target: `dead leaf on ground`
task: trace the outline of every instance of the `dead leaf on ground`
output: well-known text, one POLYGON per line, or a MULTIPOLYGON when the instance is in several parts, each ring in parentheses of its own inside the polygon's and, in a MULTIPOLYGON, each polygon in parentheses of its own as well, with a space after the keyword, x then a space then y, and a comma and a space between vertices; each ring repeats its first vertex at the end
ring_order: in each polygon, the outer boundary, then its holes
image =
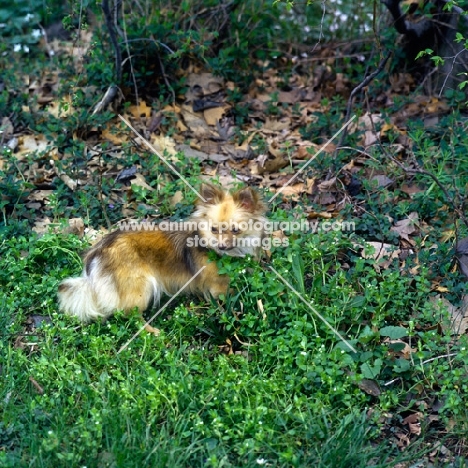
POLYGON ((47 106, 46 111, 53 116, 57 118, 63 118, 71 115, 76 112, 72 104, 72 100, 71 96, 66 96, 58 100, 54 100, 47 106))
POLYGON ((137 105, 132 105, 128 108, 128 112, 135 118, 137 119, 143 117, 147 118, 151 116, 152 109, 151 107, 147 105, 145 101, 139 101, 141 102, 137 105))
POLYGON ((411 441, 408 435, 402 432, 397 431, 396 430, 395 435, 397 439, 397 446, 402 449, 403 449, 409 446, 411 441))
POLYGON ((192 148, 188 145, 177 145, 176 149, 181 152, 188 158, 196 159, 200 161, 204 161, 208 159, 209 159, 209 155, 205 153, 192 148))
POLYGON ((257 299, 257 306, 259 311, 262 315, 262 319, 265 321, 267 317, 264 311, 264 308, 263 303, 261 299, 257 299))
POLYGON ((333 213, 327 212, 320 212, 312 211, 307 213, 307 218, 310 219, 322 218, 323 219, 331 219, 334 217, 333 213))
POLYGON ((224 78, 215 76, 211 73, 191 73, 187 79, 187 83, 189 87, 193 90, 200 89, 200 96, 205 96, 213 94, 218 92, 224 89, 224 78))
POLYGON ((410 359, 412 353, 416 351, 411 348, 408 343, 398 339, 392 340, 387 338, 383 340, 383 343, 391 345, 389 350, 393 355, 407 360, 410 359))
POLYGON ((373 181, 377 183, 377 187, 382 188, 388 187, 392 185, 394 181, 385 175, 376 175, 371 178, 371 181, 373 181))
POLYGON ((306 159, 310 159, 320 148, 320 146, 312 143, 304 142, 297 147, 295 154, 294 152, 294 158, 297 159, 301 160, 306 159))
POLYGON ((223 106, 221 107, 215 107, 208 109, 204 110, 203 113, 206 123, 211 126, 216 126, 218 122, 222 119, 227 110, 227 107, 223 106))
POLYGON ((103 237, 109 233, 110 232, 106 229, 102 228, 98 229, 94 229, 94 228, 89 227, 84 229, 84 238, 92 245, 93 245, 100 241, 103 237))
POLYGON ((173 208, 174 207, 183 200, 183 193, 180 191, 176 191, 172 197, 171 196, 170 204, 173 208))
POLYGON ((137 173, 134 178, 130 181, 132 186, 133 185, 138 186, 148 190, 152 191, 156 190, 154 188, 147 184, 145 177, 141 174, 137 173))
POLYGON ((227 144, 223 148, 226 152, 234 161, 248 159, 252 159, 253 155, 253 151, 251 150, 250 146, 246 145, 239 146, 235 145, 231 145, 227 144))
POLYGON ((284 196, 285 197, 290 197, 294 200, 298 200, 300 195, 304 192, 305 183, 298 183, 296 184, 290 185, 279 189, 280 195, 284 196))
POLYGON ((413 244, 414 244, 414 241, 410 240, 409 236, 414 233, 418 232, 418 223, 419 217, 417 212, 411 212, 406 219, 396 222, 394 226, 390 230, 397 233, 399 237, 413 244))
POLYGON ((464 238, 457 243, 456 248, 456 253, 459 265, 462 272, 467 278, 468 276, 468 238, 464 238))
POLYGON ((229 157, 225 155, 222 155, 217 153, 213 153, 208 155, 209 160, 219 163, 223 162, 229 159, 229 157))
POLYGON ((441 306, 446 309, 449 315, 450 323, 448 327, 442 321, 442 328, 448 330, 455 335, 462 335, 466 333, 468 329, 468 294, 463 296, 460 307, 455 307, 452 303, 442 296, 438 295, 434 297, 431 297, 430 301, 440 307, 441 306))
POLYGON ((285 118, 281 120, 267 118, 265 123, 262 128, 262 132, 267 132, 276 133, 286 129, 289 129, 291 125, 291 122, 289 118, 285 118))
POLYGON ((154 148, 163 154, 166 152, 172 156, 176 155, 178 150, 176 146, 176 143, 173 138, 167 136, 161 135, 153 135, 150 141, 154 148))
POLYGON ((52 222, 49 217, 43 217, 41 218, 37 218, 34 222, 34 226, 32 227, 32 231, 40 235, 47 233, 52 222))
POLYGON ((362 390, 367 394, 374 396, 378 396, 381 394, 381 390, 378 384, 375 380, 367 379, 362 379, 362 380, 358 382, 358 387, 362 390))
POLYGON ((0 136, 2 140, 3 141, 7 141, 14 131, 14 128, 9 118, 7 117, 3 117, 0 124, 0 136))
POLYGON ((379 141, 379 136, 377 132, 371 130, 367 130, 364 132, 364 136, 361 141, 362 147, 363 145, 366 149, 367 148, 372 145, 379 141))
POLYGON ((374 253, 368 253, 366 248, 358 244, 355 244, 355 247, 361 248, 361 256, 364 258, 377 260, 376 268, 387 268, 391 264, 393 260, 399 256, 401 250, 397 248, 393 245, 379 242, 366 242, 366 246, 370 246, 374 248, 374 253), (387 259, 383 261, 383 259, 387 259))
POLYGON ((75 191, 78 186, 78 180, 76 180, 72 179, 69 175, 64 172, 60 171, 59 169, 55 164, 55 160, 51 160, 49 161, 55 172, 58 177, 69 187, 71 191, 75 191))
MULTIPOLYGON (((336 197, 333 193, 329 192, 318 193, 315 202, 315 203, 329 207, 327 209, 331 209, 330 205, 334 205, 337 201, 336 197)), ((334 207, 331 208, 334 209, 334 207)))
POLYGON ((288 165, 287 159, 280 153, 272 159, 265 159, 263 160, 259 158, 258 163, 258 172, 259 174, 276 172, 288 165))
POLYGON ((401 191, 405 193, 411 197, 414 195, 425 191, 425 188, 420 185, 421 184, 411 183, 403 183, 401 187, 400 188, 401 191))
POLYGON ((78 236, 81 237, 84 235, 84 221, 80 218, 72 218, 68 220, 68 226, 67 226, 61 231, 65 234, 73 234, 78 236))
POLYGON ((319 183, 317 187, 318 187, 319 191, 323 192, 327 192, 328 191, 336 186, 336 181, 337 181, 336 177, 333 177, 328 180, 325 180, 319 183))
POLYGON ((194 113, 190 106, 184 105, 181 110, 181 114, 187 127, 189 128, 191 132, 199 138, 209 137, 213 135, 213 131, 209 127, 205 120, 205 119, 194 113))
POLYGON ((371 114, 367 112, 362 116, 354 123, 351 123, 349 127, 349 133, 351 134, 357 131, 374 131, 375 127, 383 122, 382 114, 380 113, 371 114))
POLYGON ((19 151, 15 152, 15 156, 19 161, 33 152, 46 152, 49 148, 50 142, 42 135, 27 135, 19 137, 18 142, 19 151))
POLYGON ((101 139, 109 141, 115 145, 121 145, 128 141, 128 132, 125 130, 121 130, 112 123, 108 122, 101 132, 101 139))
POLYGON ((410 434, 419 435, 421 434, 421 422, 420 422, 423 418, 423 414, 419 412, 418 412, 411 414, 402 420, 403 424, 407 424, 410 434))

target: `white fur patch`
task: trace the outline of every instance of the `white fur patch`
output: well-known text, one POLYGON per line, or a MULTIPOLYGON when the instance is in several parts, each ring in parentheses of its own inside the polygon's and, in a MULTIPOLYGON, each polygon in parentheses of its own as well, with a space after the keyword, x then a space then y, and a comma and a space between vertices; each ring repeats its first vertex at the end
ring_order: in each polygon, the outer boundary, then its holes
POLYGON ((162 292, 161 287, 158 283, 155 277, 150 277, 149 280, 150 280, 149 285, 150 283, 150 293, 148 301, 148 304, 151 297, 152 295, 153 301, 153 307, 157 307, 159 305, 162 292))
MULTIPOLYGON (((112 315, 115 311, 120 309, 124 310, 134 308, 137 304, 123 303, 121 298, 118 293, 113 276, 108 274, 103 275, 101 262, 99 257, 95 257, 88 267, 89 275, 84 270, 81 277, 77 278, 69 278, 62 282, 62 291, 59 291, 58 296, 60 310, 70 315, 76 316, 83 322, 87 322, 112 315)), ((155 306, 159 304, 161 295, 163 291, 162 287, 154 276, 148 276, 146 279, 146 284, 141 294, 141 302, 148 306, 155 306)))
POLYGON ((92 261, 89 267, 89 271, 88 280, 91 285, 93 292, 93 297, 101 316, 106 317, 112 315, 114 311, 120 308, 120 301, 115 283, 111 275, 103 275, 100 258, 96 256, 92 261))
POLYGON ((70 278, 62 282, 62 291, 58 292, 59 306, 60 310, 68 314, 77 316, 81 321, 86 322, 100 318, 105 318, 112 314, 118 307, 120 302, 114 282, 111 276, 108 275, 102 276, 99 258, 94 258, 89 267, 90 273, 88 276, 85 270, 80 278, 70 278))
POLYGON ((58 293, 59 305, 60 310, 70 315, 74 315, 84 322, 88 322, 104 316, 97 306, 94 300, 94 296, 91 285, 87 277, 80 277, 78 278, 70 278, 62 282, 63 290, 58 293))

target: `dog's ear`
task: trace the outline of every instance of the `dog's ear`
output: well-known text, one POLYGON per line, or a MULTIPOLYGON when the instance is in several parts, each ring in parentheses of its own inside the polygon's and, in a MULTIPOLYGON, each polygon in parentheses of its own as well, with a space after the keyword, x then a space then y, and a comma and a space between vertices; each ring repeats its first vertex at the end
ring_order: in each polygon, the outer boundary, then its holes
POLYGON ((225 192, 220 188, 208 183, 203 183, 200 188, 200 194, 202 198, 201 203, 212 205, 219 203, 223 200, 225 196, 225 192))
POLYGON ((259 210, 259 209, 263 209, 263 205, 260 200, 259 194, 256 191, 249 187, 241 189, 233 193, 233 198, 240 206, 242 208, 252 213, 259 210))

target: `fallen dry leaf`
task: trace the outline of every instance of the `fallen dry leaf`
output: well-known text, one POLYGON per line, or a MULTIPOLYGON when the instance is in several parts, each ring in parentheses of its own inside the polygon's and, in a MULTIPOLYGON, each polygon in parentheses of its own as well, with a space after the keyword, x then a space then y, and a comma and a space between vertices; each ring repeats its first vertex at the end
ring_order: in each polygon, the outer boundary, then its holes
POLYGON ((147 105, 145 101, 139 101, 141 102, 137 105, 132 105, 127 109, 134 118, 149 117, 151 116, 152 108, 147 105))
POLYGON ((216 126, 217 124, 222 118, 226 112, 227 108, 223 106, 224 107, 215 107, 208 109, 204 110, 203 112, 206 123, 211 126, 216 126))
POLYGON ((466 333, 468 329, 468 294, 463 296, 460 307, 455 306, 445 298, 442 296, 438 295, 430 299, 431 302, 447 310, 449 315, 450 323, 448 328, 444 322, 441 323, 443 329, 448 329, 453 335, 461 335, 466 333))
POLYGON ((299 197, 304 191, 304 183, 300 183, 292 185, 291 185, 281 188, 278 190, 282 196, 286 197, 290 197, 294 200, 297 200, 299 197))
POLYGON ((47 233, 52 222, 49 217, 42 217, 44 218, 39 218, 34 221, 34 226, 32 227, 32 231, 40 235, 47 233))
POLYGON ((378 396, 381 394, 381 390, 378 384, 375 380, 367 379, 362 379, 362 380, 358 382, 358 387, 366 393, 373 396, 378 396))
POLYGON ((361 141, 362 147, 363 145, 366 149, 367 148, 372 145, 379 141, 379 134, 372 130, 367 130, 364 132, 364 136, 361 141))
POLYGON ((175 148, 184 154, 187 158, 191 158, 196 159, 200 161, 204 161, 208 159, 209 158, 208 154, 205 153, 201 151, 194 149, 187 145, 179 145, 175 148))
POLYGON ((14 128, 9 118, 7 117, 3 117, 0 123, 0 135, 2 139, 2 141, 4 141, 8 140, 11 135, 13 134, 14 130, 14 128))
POLYGON ((421 433, 421 424, 420 422, 422 418, 423 420, 423 414, 419 412, 418 412, 411 414, 402 420, 403 424, 407 424, 409 429, 410 434, 420 435, 421 433))
POLYGON ((173 208, 174 207, 183 200, 183 193, 179 190, 180 191, 176 191, 172 197, 171 196, 170 204, 173 208))
POLYGON ((416 194, 419 193, 423 192, 426 190, 420 184, 412 183, 404 183, 400 188, 401 191, 405 193, 411 197, 416 194))
POLYGON ((376 175, 371 178, 371 181, 373 181, 377 183, 377 187, 387 187, 393 184, 394 181, 386 176, 387 175, 376 175))
POLYGON ((166 152, 172 156, 177 154, 176 143, 173 138, 167 136, 161 135, 153 135, 150 141, 154 148, 163 154, 166 152))
POLYGON ((145 177, 140 173, 137 173, 133 179, 131 179, 131 185, 134 185, 139 186, 148 190, 152 191, 156 190, 154 188, 147 184, 145 177))
POLYGON ((457 243, 456 248, 456 254, 460 268, 463 274, 467 277, 468 277, 468 238, 464 238, 457 243))
POLYGON ((57 118, 63 118, 71 115, 76 112, 76 111, 72 105, 72 99, 69 95, 64 97, 59 100, 53 100, 47 107, 45 111, 57 118))
POLYGON ((319 191, 324 192, 326 192, 332 188, 336 186, 336 181, 337 181, 336 177, 333 177, 328 180, 323 181, 318 184, 318 187, 319 191))
POLYGON ((209 127, 205 120, 205 119, 194 113, 190 106, 184 105, 181 110, 181 114, 187 127, 188 127, 193 134, 197 135, 198 138, 209 137, 213 135, 213 131, 209 127))
POLYGON ((391 351, 393 355, 406 359, 408 359, 412 356, 410 355, 416 350, 412 350, 408 343, 405 342, 401 340, 391 340, 387 338, 382 342, 394 345, 399 345, 400 350, 396 351, 393 346, 391 351))
POLYGON ((188 77, 187 82, 188 86, 193 90, 198 88, 200 91, 199 95, 205 96, 213 94, 218 92, 224 89, 224 78, 216 76, 210 73, 191 73, 188 77))
POLYGON ((362 131, 374 131, 375 127, 383 122, 382 114, 378 113, 372 114, 366 112, 363 116, 359 117, 358 121, 349 125, 349 133, 351 134, 359 130, 362 131))
POLYGON ((378 269, 381 268, 387 268, 391 264, 393 260, 399 256, 401 250, 396 248, 394 245, 377 242, 366 242, 366 245, 374 248, 374 253, 367 253, 365 248, 359 244, 355 244, 354 243, 355 247, 361 248, 361 256, 364 258, 373 259, 378 263, 374 266, 378 269), (386 259, 385 262, 381 260, 386 259))
POLYGON ((121 145, 128 141, 128 135, 126 131, 120 131, 118 127, 111 123, 107 123, 103 129, 101 133, 101 138, 110 142, 116 145, 121 145))
POLYGON ((286 160, 281 153, 271 159, 258 160, 258 173, 261 174, 267 173, 276 172, 282 168, 286 167, 288 164, 287 158, 286 160))
POLYGON ((265 123, 262 128, 262 131, 276 133, 286 129, 290 129, 291 122, 289 118, 285 118, 281 120, 271 119, 267 118, 265 123))
POLYGON ((67 174, 59 170, 59 168, 55 165, 55 161, 50 159, 50 163, 58 177, 71 189, 69 190, 75 191, 78 186, 78 181, 73 179, 67 174))
POLYGON ((15 157, 20 160, 33 152, 45 152, 50 144, 50 142, 42 135, 36 135, 38 136, 30 135, 26 135, 22 137, 19 137, 18 142, 19 151, 15 152, 15 157))
POLYGON ((397 233, 400 238, 404 239, 410 243, 409 235, 413 234, 418 231, 418 213, 413 212, 408 215, 406 219, 396 222, 394 226, 390 230, 397 233))

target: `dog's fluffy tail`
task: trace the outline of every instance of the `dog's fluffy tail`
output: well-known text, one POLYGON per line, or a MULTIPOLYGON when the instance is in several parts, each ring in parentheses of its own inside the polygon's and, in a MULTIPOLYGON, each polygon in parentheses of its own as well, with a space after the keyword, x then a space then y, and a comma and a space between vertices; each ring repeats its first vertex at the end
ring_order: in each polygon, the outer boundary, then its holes
POLYGON ((65 280, 59 285, 58 292, 58 298, 60 310, 70 315, 75 315, 83 322, 88 322, 108 315, 100 308, 96 300, 96 296, 88 277, 84 276, 75 278, 69 278, 65 280))

